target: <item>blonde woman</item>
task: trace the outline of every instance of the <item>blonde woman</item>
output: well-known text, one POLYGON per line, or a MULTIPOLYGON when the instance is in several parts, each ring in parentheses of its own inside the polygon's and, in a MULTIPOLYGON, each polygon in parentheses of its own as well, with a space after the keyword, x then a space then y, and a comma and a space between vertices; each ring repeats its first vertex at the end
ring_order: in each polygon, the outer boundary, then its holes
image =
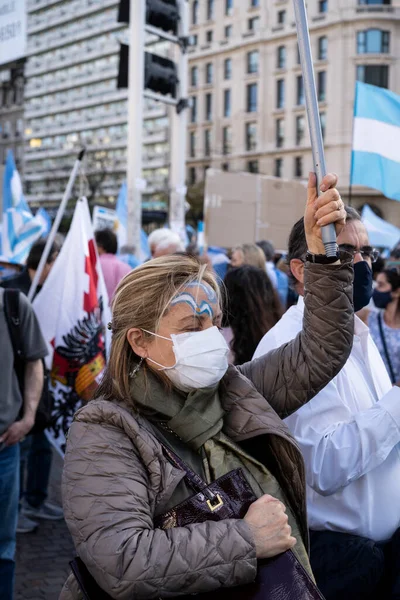
MULTIPOLYGON (((114 297, 112 323, 113 337, 108 369, 96 398, 78 412, 69 432, 63 479, 63 495, 66 520, 79 554, 95 581, 110 597, 124 600, 172 597, 200 593, 249 583, 256 577, 257 559, 273 557, 291 548, 309 573, 304 467, 299 449, 281 419, 306 402, 335 376, 348 358, 353 334, 352 295, 352 267, 347 261, 330 264, 306 263, 305 328, 295 341, 268 355, 238 368, 227 365, 228 348, 220 333, 221 309, 218 285, 211 272, 191 257, 172 256, 155 259, 135 269, 121 282, 114 297), (257 498, 242 519, 196 522, 189 525, 162 529, 155 526, 158 517, 193 495, 182 470, 168 460, 171 450, 207 484, 240 467, 257 498)), ((337 190, 331 189, 318 198, 313 177, 309 186, 305 223, 309 250, 316 255, 324 255, 319 224, 335 223, 340 231, 346 216, 337 190)), ((62 600, 76 600, 82 597, 72 575, 61 593, 62 600)), ((328 175, 322 183, 327 187, 336 185, 336 177, 328 175)))
POLYGON ((239 267, 245 265, 249 265, 260 268, 265 271, 265 256, 262 250, 255 244, 243 244, 243 245, 236 247, 233 251, 231 259, 231 265, 234 267, 239 267))

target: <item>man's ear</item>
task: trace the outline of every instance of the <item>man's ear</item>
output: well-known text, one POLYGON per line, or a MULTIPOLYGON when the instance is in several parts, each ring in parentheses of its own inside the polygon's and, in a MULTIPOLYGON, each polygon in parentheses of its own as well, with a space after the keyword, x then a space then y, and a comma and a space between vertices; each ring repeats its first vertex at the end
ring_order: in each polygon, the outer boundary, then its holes
POLYGON ((299 283, 304 283, 304 262, 299 259, 292 259, 290 262, 290 269, 293 275, 299 283))
POLYGON ((131 328, 127 333, 127 339, 134 353, 139 356, 143 358, 147 358, 148 354, 147 350, 148 340, 146 340, 141 329, 135 328, 131 328))

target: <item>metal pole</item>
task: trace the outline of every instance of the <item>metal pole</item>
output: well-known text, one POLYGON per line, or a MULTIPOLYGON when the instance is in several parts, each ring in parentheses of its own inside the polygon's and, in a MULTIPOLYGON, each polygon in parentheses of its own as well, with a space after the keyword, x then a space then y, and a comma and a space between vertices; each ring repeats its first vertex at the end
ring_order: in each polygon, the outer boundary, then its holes
MULTIPOLYGON (((185 233, 185 201, 186 197, 185 174, 186 148, 188 113, 188 108, 183 108, 179 114, 174 109, 171 121, 171 155, 170 178, 170 191, 169 222, 171 229, 177 232, 183 237, 185 233)), ((184 47, 179 49, 179 99, 188 99, 188 58, 187 49, 184 47)), ((189 9, 187 0, 180 0, 180 13, 181 17, 180 26, 180 37, 184 38, 188 36, 189 32, 189 9)))
POLYGON ((129 53, 128 98, 128 136, 127 159, 127 244, 135 246, 137 257, 140 252, 141 227, 142 219, 142 191, 145 187, 145 183, 142 178, 142 152, 143 116, 144 65, 145 29, 145 0, 130 0, 129 53))
MULTIPOLYGON (((322 179, 326 174, 326 170, 323 141, 321 127, 317 95, 316 91, 311 48, 305 2, 305 0, 293 0, 300 58, 302 69, 308 121, 312 150, 313 156, 314 168, 317 178, 317 184, 318 188, 322 179)), ((333 256, 337 253, 336 234, 335 226, 331 224, 322 228, 322 238, 327 256, 333 256)))
POLYGON ((74 185, 75 180, 83 158, 86 149, 82 149, 80 152, 70 175, 64 195, 60 204, 51 230, 49 235, 37 269, 29 290, 28 298, 31 302, 35 294, 46 263, 50 253, 51 248, 58 230, 74 185))

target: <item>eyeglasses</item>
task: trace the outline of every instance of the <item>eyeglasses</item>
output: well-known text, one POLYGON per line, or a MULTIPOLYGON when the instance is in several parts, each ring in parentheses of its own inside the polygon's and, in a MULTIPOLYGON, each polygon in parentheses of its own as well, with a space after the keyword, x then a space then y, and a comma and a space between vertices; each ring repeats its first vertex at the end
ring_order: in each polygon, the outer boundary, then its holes
POLYGON ((363 260, 370 259, 371 263, 375 263, 378 259, 380 255, 380 251, 370 246, 364 246, 359 249, 349 244, 339 244, 339 250, 351 254, 354 259, 355 254, 361 254, 363 260))

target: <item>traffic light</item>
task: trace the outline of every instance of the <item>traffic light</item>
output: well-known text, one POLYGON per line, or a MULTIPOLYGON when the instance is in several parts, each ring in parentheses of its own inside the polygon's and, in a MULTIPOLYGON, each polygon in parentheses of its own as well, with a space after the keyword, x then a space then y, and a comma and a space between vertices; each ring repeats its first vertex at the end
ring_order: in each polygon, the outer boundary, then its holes
MULTIPOLYGON (((178 23, 180 18, 178 5, 176 0, 146 0, 146 22, 147 24, 162 30, 176 35, 178 30, 178 23)), ((118 22, 129 23, 130 19, 130 0, 120 0, 118 15, 118 22)))
MULTIPOLYGON (((166 58, 146 52, 144 60, 145 64, 144 87, 162 95, 169 95, 173 98, 176 98, 176 90, 178 82, 177 69, 176 64, 172 61, 166 58)), ((128 88, 129 45, 121 44, 117 88, 128 88)))

